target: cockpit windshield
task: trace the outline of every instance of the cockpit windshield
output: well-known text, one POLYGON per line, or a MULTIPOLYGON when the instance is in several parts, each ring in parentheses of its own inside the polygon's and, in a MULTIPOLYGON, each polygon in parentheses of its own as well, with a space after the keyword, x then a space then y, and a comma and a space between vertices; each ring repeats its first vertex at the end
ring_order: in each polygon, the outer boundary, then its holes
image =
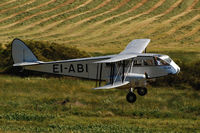
POLYGON ((157 65, 169 65, 171 62, 172 61, 170 57, 168 56, 162 55, 164 56, 156 57, 155 58, 155 59, 157 63, 157 65))
POLYGON ((162 59, 165 61, 169 64, 170 64, 172 60, 171 59, 169 56, 168 58, 162 59))

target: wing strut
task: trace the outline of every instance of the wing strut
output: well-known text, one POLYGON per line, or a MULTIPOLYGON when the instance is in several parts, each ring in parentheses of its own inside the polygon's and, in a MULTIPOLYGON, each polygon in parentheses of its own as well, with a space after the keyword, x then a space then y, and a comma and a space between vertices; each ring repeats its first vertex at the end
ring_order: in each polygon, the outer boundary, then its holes
POLYGON ((113 68, 112 73, 112 84, 114 84, 114 80, 115 74, 114 76, 115 72, 115 63, 112 63, 112 68, 113 66, 112 70, 113 68))
POLYGON ((99 86, 101 86, 101 83, 102 79, 101 81, 102 75, 102 66, 103 64, 101 62, 100 69, 100 73, 99 82, 99 86))
MULTIPOLYGON (((125 79, 128 79, 126 78, 132 76, 132 69, 133 63, 133 59, 129 60, 125 60, 118 62, 111 62, 109 63, 110 67, 110 82, 104 86, 103 87, 98 87, 93 89, 109 89, 118 87, 126 85, 130 83, 130 81, 125 79)), ((101 85, 102 66, 104 64, 101 64, 101 66, 99 66, 97 64, 97 70, 100 72, 97 72, 97 83, 99 80, 99 86, 101 85)), ((99 65, 100 65, 100 63, 98 63, 99 65)), ((98 86, 98 83, 97 84, 98 86)))
POLYGON ((103 64, 101 63, 102 64, 97 64, 97 68, 96 77, 96 87, 98 87, 98 85, 101 86, 102 78, 102 74, 103 64), (100 66, 99 67, 99 65, 100 65, 100 66))
POLYGON ((111 63, 111 67, 110 76, 110 83, 113 84, 114 80, 114 68, 115 64, 113 63, 111 63))
POLYGON ((96 77, 96 88, 98 84, 98 74, 99 68, 99 64, 97 64, 97 68, 96 77))
POLYGON ((123 59, 123 65, 122 63, 123 67, 122 78, 122 84, 124 81, 125 77, 124 72, 125 74, 125 61, 123 59))
POLYGON ((112 66, 112 62, 110 65, 110 83, 112 83, 112 73, 113 69, 112 66))

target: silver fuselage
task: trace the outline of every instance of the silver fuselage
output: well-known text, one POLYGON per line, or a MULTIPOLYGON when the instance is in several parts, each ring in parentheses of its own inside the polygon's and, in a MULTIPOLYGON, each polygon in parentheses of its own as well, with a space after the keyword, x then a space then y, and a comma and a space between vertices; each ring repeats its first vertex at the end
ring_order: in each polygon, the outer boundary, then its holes
MULTIPOLYGON (((43 72, 55 74, 84 78, 91 79, 105 80, 109 80, 111 71, 111 64, 106 63, 98 64, 94 62, 96 62, 104 59, 108 59, 114 56, 115 55, 109 55, 111 56, 106 56, 96 57, 86 58, 67 60, 58 61, 46 62, 41 62, 40 64, 36 65, 28 66, 24 66, 24 69, 43 72)), ((166 55, 152 54, 142 53, 144 54, 140 54, 136 57, 128 60, 126 60, 125 67, 123 71, 127 73, 135 75, 140 74, 147 74, 150 78, 154 78, 164 76, 171 74, 175 74, 179 72, 180 70, 179 66, 172 60, 166 55), (162 62, 164 64, 159 64, 158 61, 162 62)), ((115 65, 114 72, 115 74, 120 73, 122 73, 122 70, 120 66, 123 64, 120 62, 116 62, 115 65)), ((135 80, 130 78, 126 80, 135 80)))

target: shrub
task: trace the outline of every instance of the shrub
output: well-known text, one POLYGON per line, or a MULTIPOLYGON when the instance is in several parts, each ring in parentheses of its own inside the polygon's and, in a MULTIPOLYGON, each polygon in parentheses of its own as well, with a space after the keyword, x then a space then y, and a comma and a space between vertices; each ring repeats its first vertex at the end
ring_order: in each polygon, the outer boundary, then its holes
POLYGON ((163 86, 174 86, 178 88, 185 89, 184 85, 188 85, 192 87, 197 90, 200 90, 200 60, 191 63, 179 62, 177 60, 177 63, 180 67, 181 68, 181 72, 177 75, 171 75, 157 79, 156 82, 151 83, 152 85, 163 86))
POLYGON ((38 59, 43 61, 58 60, 64 60, 78 58, 88 57, 89 56, 86 52, 78 50, 76 47, 67 47, 63 45, 55 43, 52 43, 40 41, 25 41, 26 44, 30 47, 33 52, 38 58, 38 59))

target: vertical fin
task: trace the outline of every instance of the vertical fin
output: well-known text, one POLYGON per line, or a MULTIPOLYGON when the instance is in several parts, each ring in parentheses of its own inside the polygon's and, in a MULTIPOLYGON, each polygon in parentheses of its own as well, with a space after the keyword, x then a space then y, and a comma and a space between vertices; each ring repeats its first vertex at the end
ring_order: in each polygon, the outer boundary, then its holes
POLYGON ((15 64, 17 63, 30 62, 34 62, 38 61, 38 60, 34 54, 32 52, 27 46, 24 42, 18 39, 14 39, 12 43, 12 57, 15 64))

